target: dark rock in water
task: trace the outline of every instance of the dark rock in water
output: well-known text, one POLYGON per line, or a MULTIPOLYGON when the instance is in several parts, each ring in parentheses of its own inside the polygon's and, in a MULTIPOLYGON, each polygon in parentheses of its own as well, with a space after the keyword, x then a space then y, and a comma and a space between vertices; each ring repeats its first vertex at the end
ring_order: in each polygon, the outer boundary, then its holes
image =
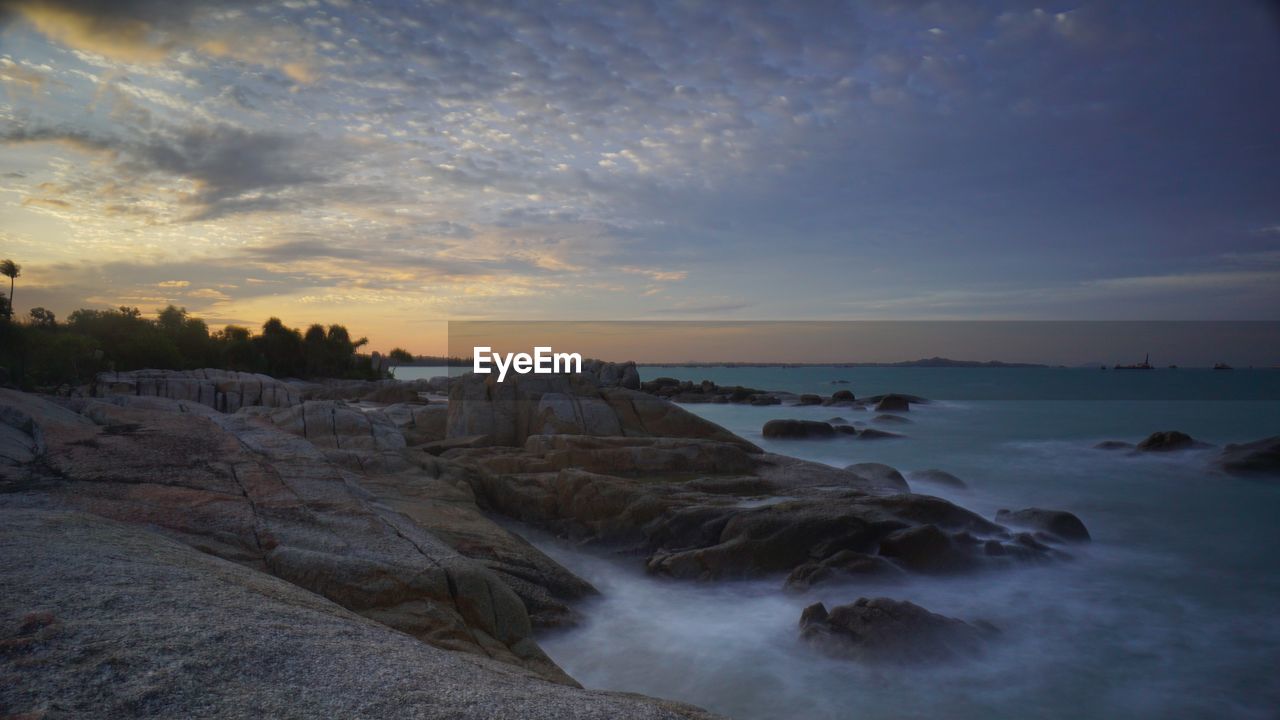
POLYGON ((879 430, 872 428, 867 428, 858 433, 858 440, 872 440, 902 438, 906 436, 896 433, 879 430))
POLYGON ((1214 462, 1219 467, 1227 473, 1235 475, 1280 475, 1280 436, 1274 436, 1248 443, 1227 445, 1214 462))
POLYGON ((765 438, 782 439, 821 439, 834 437, 836 433, 833 427, 829 423, 817 421, 786 419, 775 419, 765 423, 762 432, 765 438))
POLYGON ((1090 535, 1082 521, 1074 514, 1064 511, 1035 508, 1027 508, 1015 511, 1001 510, 997 512, 996 521, 1000 523, 1025 527, 1050 533, 1064 540, 1081 542, 1091 540, 1090 535))
POLYGON ((1135 447, 1133 443, 1115 440, 1106 440, 1108 441, 1103 441, 1093 446, 1095 449, 1106 450, 1113 450, 1132 449, 1135 447))
POLYGON ((875 412, 906 412, 910 410, 910 401, 907 397, 896 394, 890 394, 882 397, 876 404, 874 408, 875 412))
POLYGON ((787 589, 801 591, 809 589, 813 585, 841 576, 847 577, 873 575, 899 574, 903 571, 883 558, 848 550, 843 550, 821 561, 811 561, 797 567, 789 574, 784 584, 787 589))
POLYGON ((898 470, 888 465, 880 463, 857 463, 845 467, 845 469, 872 480, 885 484, 896 484, 904 488, 908 487, 906 480, 898 470))
POLYGON ((846 424, 850 421, 842 417, 836 416, 825 421, 833 425, 840 424, 846 424))
POLYGON ((912 472, 908 474, 909 480, 924 482, 959 489, 967 489, 967 484, 962 480, 956 476, 948 472, 938 469, 926 469, 912 472))
POLYGON ((904 664, 948 661, 980 653, 987 640, 999 631, 988 623, 970 623, 933 613, 913 603, 885 598, 860 598, 853 603, 832 608, 829 612, 821 602, 805 608, 800 619, 801 637, 829 655, 855 660, 904 664))
POLYGON ((845 424, 840 425, 835 425, 834 428, 837 433, 855 436, 858 434, 858 428, 845 424))
POLYGON ((1179 431, 1162 431, 1153 433, 1138 444, 1135 449, 1140 452, 1162 452, 1182 450, 1209 446, 1206 444, 1195 441, 1192 437, 1179 431))
POLYGON ((819 395, 813 394, 803 394, 798 397, 797 405, 803 406, 820 405, 822 404, 822 399, 819 395))
POLYGON ((912 420, 908 418, 896 415, 886 414, 878 415, 872 419, 872 422, 887 424, 913 424, 912 420))
POLYGON ((761 406, 780 405, 782 401, 778 397, 770 395, 763 395, 752 398, 750 404, 757 407, 761 406))
POLYGON ((834 402, 852 402, 856 400, 854 393, 848 390, 838 390, 832 394, 831 399, 834 402))
POLYGON ((955 547, 950 537, 935 525, 929 524, 896 531, 880 540, 880 554, 894 559, 909 569, 927 573, 949 572, 964 569, 970 565, 969 558, 955 547))

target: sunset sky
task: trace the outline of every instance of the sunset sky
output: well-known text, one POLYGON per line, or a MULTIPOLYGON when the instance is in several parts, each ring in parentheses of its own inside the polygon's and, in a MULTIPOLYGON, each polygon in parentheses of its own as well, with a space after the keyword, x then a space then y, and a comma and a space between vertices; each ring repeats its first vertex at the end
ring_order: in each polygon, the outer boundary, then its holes
POLYGON ((447 319, 1280 319, 1280 19, 1264 1, 981 3, 894 1, 763 4, 742 2, 482 3, 291 0, 275 3, 0 1, 0 254, 24 265, 15 296, 17 311, 134 305, 148 312, 172 302, 220 324, 344 322, 380 350, 398 344, 419 352, 443 352, 447 319))

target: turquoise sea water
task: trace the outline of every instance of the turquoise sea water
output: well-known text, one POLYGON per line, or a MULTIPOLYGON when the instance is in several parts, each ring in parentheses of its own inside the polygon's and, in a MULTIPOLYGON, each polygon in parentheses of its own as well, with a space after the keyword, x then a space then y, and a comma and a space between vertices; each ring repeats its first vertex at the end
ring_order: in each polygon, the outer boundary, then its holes
POLYGON ((603 597, 586 605, 582 627, 541 637, 544 649, 571 674, 589 687, 632 691, 684 700, 739 718, 1229 718, 1277 718, 1280 693, 1280 481, 1238 479, 1214 473, 1207 464, 1216 449, 1146 457, 1092 449, 1101 439, 1139 440, 1154 430, 1179 429, 1216 445, 1280 434, 1280 370, 1162 370, 1147 372, 1047 369, 811 368, 642 368, 642 378, 665 376, 796 392, 910 393, 940 400, 911 408, 911 424, 882 426, 908 436, 897 440, 766 441, 759 432, 766 420, 784 417, 872 422, 873 412, 831 407, 692 405, 684 406, 769 449, 837 466, 882 461, 905 471, 940 467, 966 480, 969 490, 914 485, 992 518, 997 509, 1035 506, 1073 510, 1087 523, 1094 543, 1073 549, 1074 561, 957 577, 845 582, 798 595, 781 590, 781 580, 723 583, 675 582, 644 575, 639 559, 591 552, 530 532, 538 545, 600 588, 603 597), (804 605, 821 600, 829 606, 877 595, 907 599, 949 616, 992 621, 1004 632, 981 659, 940 667, 871 667, 819 657, 797 642, 796 622, 804 605))

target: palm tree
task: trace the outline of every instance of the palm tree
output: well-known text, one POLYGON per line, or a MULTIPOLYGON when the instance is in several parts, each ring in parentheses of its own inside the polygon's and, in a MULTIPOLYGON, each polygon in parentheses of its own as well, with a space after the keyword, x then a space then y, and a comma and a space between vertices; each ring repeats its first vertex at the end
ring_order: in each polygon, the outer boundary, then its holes
POLYGON ((10 279, 9 308, 9 313, 12 314, 13 308, 14 282, 21 273, 21 266, 15 263, 10 259, 4 259, 0 264, 0 275, 6 276, 10 279))

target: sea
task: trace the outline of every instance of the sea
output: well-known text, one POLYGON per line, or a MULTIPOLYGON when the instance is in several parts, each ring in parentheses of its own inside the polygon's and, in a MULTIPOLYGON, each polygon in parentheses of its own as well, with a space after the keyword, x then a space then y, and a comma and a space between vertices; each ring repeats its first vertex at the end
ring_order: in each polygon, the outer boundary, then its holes
MULTIPOLYGON (((906 413, 910 424, 876 425, 873 412, 848 408, 690 404, 684 407, 768 449, 839 467, 858 462, 884 462, 904 472, 937 467, 965 480, 965 490, 915 483, 912 490, 945 498, 992 519, 1001 508, 1037 507, 1070 510, 1085 522, 1094 540, 1068 548, 1071 560, 945 577, 866 578, 821 585, 802 593, 783 590, 781 577, 735 582, 676 581, 644 574, 642 559, 569 543, 527 528, 520 529, 534 544, 601 590, 601 596, 580 606, 585 621, 575 628, 545 633, 538 640, 552 658, 586 687, 639 693, 684 701, 739 719, 1024 718, 1280 718, 1280 479, 1237 478, 1212 471, 1211 460, 1224 444, 1280 435, 1280 369, 1126 371, 1055 368, 805 367, 641 367, 641 378, 667 377, 827 396, 843 388, 861 397, 896 391, 929 398, 906 413), (991 622, 1002 631, 981 657, 939 665, 893 666, 828 659, 799 641, 797 623, 803 607, 818 601, 833 606, 878 596, 907 600, 950 617, 991 622), (763 423, 776 417, 827 420, 837 416, 904 435, 891 440, 774 441, 761 437, 763 423), (1142 454, 1094 449, 1103 439, 1136 442, 1158 430, 1180 430, 1216 447, 1171 453, 1142 454)), ((440 368, 401 368, 404 378, 445 374, 440 368)))

